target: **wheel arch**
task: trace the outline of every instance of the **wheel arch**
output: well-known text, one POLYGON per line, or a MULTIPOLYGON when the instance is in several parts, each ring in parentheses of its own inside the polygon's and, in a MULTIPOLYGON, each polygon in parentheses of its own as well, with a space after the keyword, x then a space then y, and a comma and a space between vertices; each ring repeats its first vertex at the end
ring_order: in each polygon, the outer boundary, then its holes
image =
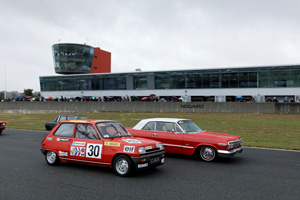
POLYGON ((207 146, 209 146, 215 149, 216 153, 216 156, 218 156, 218 152, 216 147, 214 146, 216 145, 203 143, 202 144, 198 144, 193 153, 193 156, 198 156, 202 147, 207 146))
POLYGON ((129 159, 133 164, 133 161, 131 157, 127 154, 123 153, 118 153, 114 155, 112 160, 111 161, 111 166, 113 166, 115 160, 118 156, 122 155, 128 157, 126 158, 130 158, 129 159))

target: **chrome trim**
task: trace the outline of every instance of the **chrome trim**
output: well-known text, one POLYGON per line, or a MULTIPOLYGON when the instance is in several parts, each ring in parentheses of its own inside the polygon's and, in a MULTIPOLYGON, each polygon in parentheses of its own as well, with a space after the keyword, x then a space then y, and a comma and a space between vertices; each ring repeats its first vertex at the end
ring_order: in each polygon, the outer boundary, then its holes
POLYGON ((59 157, 62 158, 64 160, 78 161, 83 162, 90 163, 101 164, 110 165, 110 163, 99 162, 89 161, 76 159, 72 159, 64 157, 59 157))
POLYGON ((234 153, 239 152, 243 150, 245 148, 243 147, 239 147, 239 148, 228 151, 229 150, 217 150, 219 154, 236 154, 234 153))
POLYGON ((243 139, 241 138, 239 139, 238 139, 231 141, 228 142, 228 145, 227 149, 230 149, 237 148, 237 147, 242 145, 243 141, 243 139))
POLYGON ((165 144, 163 143, 164 146, 169 146, 174 147, 185 148, 194 149, 194 147, 184 146, 179 145, 165 144))

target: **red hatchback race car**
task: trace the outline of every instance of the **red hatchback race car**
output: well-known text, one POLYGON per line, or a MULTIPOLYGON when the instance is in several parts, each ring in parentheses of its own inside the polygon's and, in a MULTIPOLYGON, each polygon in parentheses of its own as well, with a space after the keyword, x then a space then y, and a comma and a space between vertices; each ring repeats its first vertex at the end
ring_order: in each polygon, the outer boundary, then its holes
POLYGON ((209 132, 204 131, 199 127, 192 121, 187 119, 167 118, 153 118, 151 119, 146 119, 142 120, 136 125, 132 128, 127 128, 128 131, 134 136, 145 138, 152 139, 162 142, 164 146, 166 153, 170 153, 187 155, 191 156, 196 155, 200 157, 205 161, 210 161, 214 160, 217 156, 221 156, 226 157, 232 156, 243 151, 242 143, 243 141, 241 137, 239 136, 217 133, 209 132))
POLYGON ((2 121, 0 121, 0 135, 2 132, 6 127, 6 122, 2 121))
POLYGON ((128 131, 124 128, 122 124, 116 121, 87 119, 85 120, 68 120, 60 122, 44 139, 41 144, 41 151, 45 156, 46 162, 50 165, 56 165, 61 161, 108 167, 113 168, 116 173, 120 176, 127 176, 135 169, 143 169, 152 168, 164 164, 164 149, 162 143, 152 140, 140 138, 132 137, 128 131))

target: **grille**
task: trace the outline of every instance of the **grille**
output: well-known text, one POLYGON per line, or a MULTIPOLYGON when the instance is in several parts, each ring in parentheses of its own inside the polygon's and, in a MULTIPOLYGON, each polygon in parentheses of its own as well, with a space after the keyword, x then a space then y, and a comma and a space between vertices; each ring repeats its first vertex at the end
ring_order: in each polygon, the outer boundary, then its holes
POLYGON ((146 153, 154 152, 160 149, 158 148, 154 148, 152 149, 146 150, 146 153))
POLYGON ((241 138, 240 140, 230 141, 229 144, 232 148, 233 149, 238 147, 241 146, 241 145, 243 141, 241 138))

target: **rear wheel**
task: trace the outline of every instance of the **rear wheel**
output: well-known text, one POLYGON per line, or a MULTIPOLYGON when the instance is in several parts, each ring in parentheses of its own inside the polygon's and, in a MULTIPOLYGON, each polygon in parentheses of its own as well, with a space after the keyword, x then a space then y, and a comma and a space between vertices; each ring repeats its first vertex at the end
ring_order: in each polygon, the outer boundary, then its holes
POLYGON ((60 162, 58 157, 56 153, 53 151, 47 151, 45 155, 46 162, 50 165, 54 166, 59 164, 59 162, 60 162))
POLYGON ((215 159, 216 155, 216 151, 213 147, 209 146, 203 146, 200 150, 200 157, 205 161, 210 162, 208 161, 213 161, 215 159))
POLYGON ((131 173, 132 169, 132 163, 131 161, 127 156, 123 155, 119 155, 114 161, 113 166, 115 173, 120 176, 127 176, 131 173))

